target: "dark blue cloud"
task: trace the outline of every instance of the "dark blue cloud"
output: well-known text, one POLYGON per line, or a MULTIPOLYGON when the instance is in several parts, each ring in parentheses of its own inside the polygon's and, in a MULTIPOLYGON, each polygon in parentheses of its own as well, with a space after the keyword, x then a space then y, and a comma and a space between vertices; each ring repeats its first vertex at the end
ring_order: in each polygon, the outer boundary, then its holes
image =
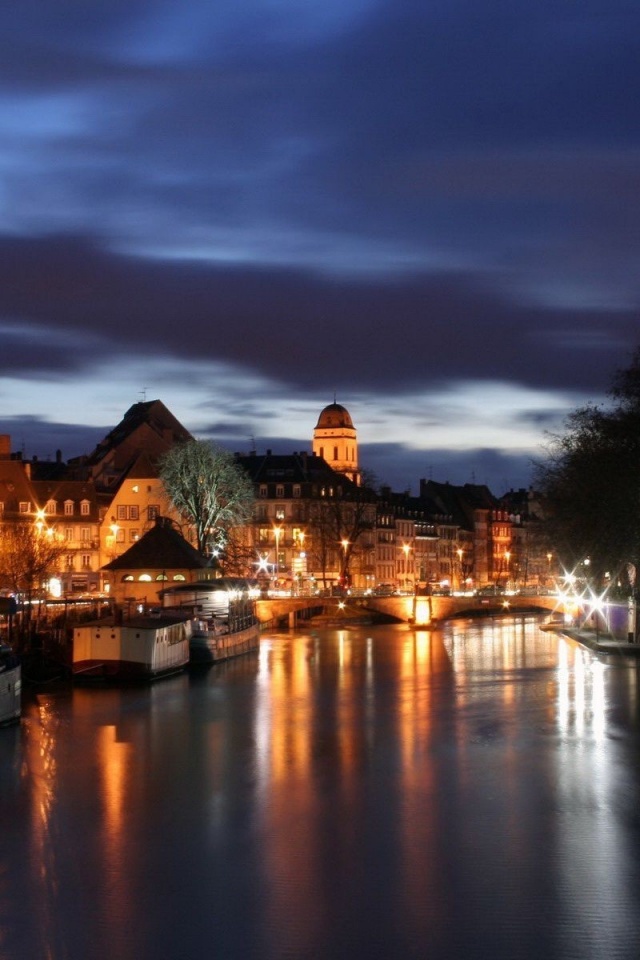
POLYGON ((337 390, 383 399, 470 381, 505 381, 531 390, 600 395, 638 342, 640 223, 640 8, 627 0, 542 1, 509 0, 357 0, 316 4, 175 0, 25 0, 0 12, 0 135, 2 139, 3 221, 0 225, 0 376, 71 384, 105 358, 166 357, 186 367, 203 360, 228 364, 308 399, 337 390))

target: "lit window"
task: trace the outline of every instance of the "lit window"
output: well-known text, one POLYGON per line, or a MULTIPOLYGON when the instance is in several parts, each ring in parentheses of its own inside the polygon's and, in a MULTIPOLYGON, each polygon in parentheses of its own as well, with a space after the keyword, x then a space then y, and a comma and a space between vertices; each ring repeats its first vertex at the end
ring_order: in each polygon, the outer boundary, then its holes
POLYGON ((90 504, 88 500, 83 500, 80 505, 80 509, 81 515, 85 516, 89 515, 90 511, 90 504))
POLYGON ((130 541, 133 542, 137 541, 139 538, 139 531, 136 529, 131 529, 130 532, 130 541))
POLYGON ((184 575, 180 574, 176 574, 172 577, 174 581, 185 581, 186 579, 184 575))
POLYGON ((138 578, 140 582, 151 582, 152 578, 150 574, 141 574, 138 578))
POLYGON ((64 502, 64 514, 67 516, 73 515, 74 511, 74 503, 71 499, 64 502))

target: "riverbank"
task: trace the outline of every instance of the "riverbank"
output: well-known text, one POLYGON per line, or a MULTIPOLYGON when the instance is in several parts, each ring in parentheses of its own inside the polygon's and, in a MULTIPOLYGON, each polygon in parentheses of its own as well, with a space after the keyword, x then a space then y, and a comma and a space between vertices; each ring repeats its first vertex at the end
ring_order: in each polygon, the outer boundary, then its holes
POLYGON ((621 655, 635 657, 640 657, 640 643, 620 640, 595 630, 584 628, 574 628, 559 624, 557 627, 547 628, 570 638, 596 652, 609 655, 621 655))

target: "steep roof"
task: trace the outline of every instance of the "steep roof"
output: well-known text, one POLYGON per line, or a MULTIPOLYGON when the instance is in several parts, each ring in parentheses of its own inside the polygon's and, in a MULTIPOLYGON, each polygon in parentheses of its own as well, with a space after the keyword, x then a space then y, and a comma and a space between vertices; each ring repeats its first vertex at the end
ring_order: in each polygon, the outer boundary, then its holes
POLYGON ((156 479, 159 475, 159 471, 156 464, 152 461, 146 451, 142 451, 133 463, 129 470, 126 473, 126 480, 133 480, 156 479))
POLYGON ((254 484, 298 483, 303 484, 322 484, 341 488, 345 497, 351 492, 355 493, 361 490, 358 485, 342 474, 332 469, 323 457, 308 453, 274 454, 267 450, 266 454, 235 455, 236 463, 243 468, 254 484))
POLYGON ((167 448, 178 442, 183 442, 192 439, 191 435, 164 405, 160 400, 135 403, 127 411, 122 419, 97 445, 88 458, 88 464, 98 464, 107 454, 121 446, 143 427, 163 441, 167 448))
POLYGON ((158 517, 154 526, 137 541, 125 552, 103 567, 104 570, 140 570, 144 569, 165 570, 181 569, 196 570, 208 567, 208 560, 201 556, 195 548, 185 540, 168 518, 158 517))
POLYGON ((427 508, 438 514, 445 514, 450 516, 454 522, 465 529, 474 529, 473 514, 475 510, 494 510, 498 505, 496 500, 485 485, 467 484, 460 486, 447 483, 441 483, 431 480, 427 481, 422 480, 420 486, 420 498, 432 506, 427 508))

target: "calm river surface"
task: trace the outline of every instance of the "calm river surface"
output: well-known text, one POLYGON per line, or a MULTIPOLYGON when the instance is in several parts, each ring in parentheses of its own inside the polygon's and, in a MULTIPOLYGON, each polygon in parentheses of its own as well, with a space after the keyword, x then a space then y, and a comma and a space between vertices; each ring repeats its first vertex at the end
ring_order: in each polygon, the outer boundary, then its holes
POLYGON ((532 619, 449 624, 440 631, 413 631, 403 625, 263 636, 259 653, 202 673, 177 676, 148 687, 82 689, 61 684, 28 692, 21 725, 0 730, 0 959, 5 960, 303 960, 556 960, 636 960, 640 954, 640 675, 636 662, 601 658, 574 643, 540 631, 532 619))

